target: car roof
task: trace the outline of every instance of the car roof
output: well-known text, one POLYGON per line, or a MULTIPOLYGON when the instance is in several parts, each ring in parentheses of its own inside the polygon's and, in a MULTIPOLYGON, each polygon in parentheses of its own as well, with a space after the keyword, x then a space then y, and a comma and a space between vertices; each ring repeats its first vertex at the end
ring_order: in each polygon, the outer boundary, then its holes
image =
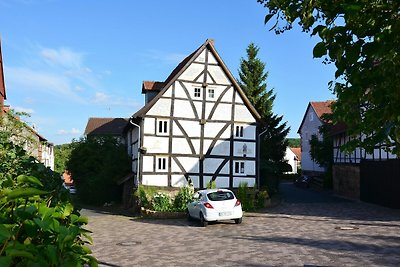
POLYGON ((217 191, 222 192, 220 191, 227 192, 232 192, 231 190, 227 189, 202 189, 204 190, 199 190, 198 193, 204 193, 206 194, 214 192, 219 192, 217 191))

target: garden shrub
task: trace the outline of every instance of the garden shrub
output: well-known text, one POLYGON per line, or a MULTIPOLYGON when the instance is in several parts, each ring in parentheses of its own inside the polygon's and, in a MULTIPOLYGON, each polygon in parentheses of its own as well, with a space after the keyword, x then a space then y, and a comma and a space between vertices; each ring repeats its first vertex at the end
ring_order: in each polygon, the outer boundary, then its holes
POLYGON ((207 182, 207 189, 216 189, 217 188, 216 183, 215 181, 210 180, 208 184, 207 182))
POLYGON ((188 202, 189 202, 192 200, 194 192, 193 188, 188 186, 184 186, 186 187, 181 187, 178 193, 175 197, 174 202, 174 210, 179 211, 186 211, 188 202))
POLYGON ((158 192, 154 194, 152 199, 153 209, 156 211, 172 211, 172 202, 170 196, 167 194, 162 192, 158 192))
POLYGON ((269 195, 267 191, 265 189, 264 191, 260 191, 257 193, 255 206, 256 206, 257 209, 260 209, 265 207, 265 203, 268 198, 269 200, 269 195))
POLYGON ((243 211, 254 211, 255 209, 255 204, 254 206, 255 198, 255 190, 254 188, 250 189, 247 182, 241 182, 239 185, 237 193, 237 197, 241 202, 243 211))

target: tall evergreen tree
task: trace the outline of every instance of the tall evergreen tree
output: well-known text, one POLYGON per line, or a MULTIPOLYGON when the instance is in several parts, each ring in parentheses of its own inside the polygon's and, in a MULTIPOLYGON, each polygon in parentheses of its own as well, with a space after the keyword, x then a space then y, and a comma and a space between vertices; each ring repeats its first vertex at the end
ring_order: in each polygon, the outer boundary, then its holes
POLYGON ((286 126, 286 122, 282 122, 283 116, 279 116, 273 113, 273 105, 276 95, 273 90, 267 88, 267 81, 268 73, 265 69, 266 64, 257 57, 259 49, 253 42, 246 49, 247 55, 247 59, 241 58, 240 62, 239 77, 238 82, 244 92, 252 104, 260 114, 263 122, 260 133, 263 133, 261 137, 260 152, 261 179, 260 180, 261 186, 267 186, 271 193, 278 190, 278 186, 279 178, 284 171, 287 171, 287 165, 284 159, 285 151, 288 144, 286 137, 290 129, 286 126))

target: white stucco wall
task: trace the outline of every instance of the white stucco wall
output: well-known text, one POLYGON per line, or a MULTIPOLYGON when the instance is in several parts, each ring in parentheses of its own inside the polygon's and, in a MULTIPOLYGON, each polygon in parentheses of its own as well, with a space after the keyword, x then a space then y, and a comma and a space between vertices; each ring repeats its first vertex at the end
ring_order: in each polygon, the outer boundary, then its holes
POLYGON ((312 135, 319 135, 319 128, 322 124, 318 117, 313 108, 309 105, 305 116, 303 124, 300 130, 301 142, 302 153, 301 160, 301 167, 303 172, 306 171, 323 172, 326 170, 311 159, 310 152, 311 148, 309 142, 311 139, 312 135))

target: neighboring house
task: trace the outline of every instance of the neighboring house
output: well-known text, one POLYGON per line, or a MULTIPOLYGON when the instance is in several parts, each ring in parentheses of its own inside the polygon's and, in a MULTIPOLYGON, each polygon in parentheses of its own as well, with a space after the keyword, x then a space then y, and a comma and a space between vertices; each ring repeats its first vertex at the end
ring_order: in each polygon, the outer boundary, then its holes
POLYGON ((287 147, 286 149, 284 158, 291 167, 291 171, 285 173, 290 174, 297 174, 299 169, 300 169, 301 155, 301 148, 297 148, 287 147))
POLYGON ((359 147, 349 153, 342 151, 340 148, 352 138, 348 136, 346 124, 337 124, 332 127, 333 149, 333 185, 335 193, 350 198, 378 204, 395 208, 400 208, 400 160, 396 155, 384 150, 387 145, 376 145, 373 152, 367 153, 363 148, 359 147))
POLYGON ((323 120, 323 115, 332 113, 330 105, 335 101, 331 100, 321 102, 310 102, 307 108, 298 131, 300 135, 301 141, 301 164, 302 174, 306 175, 310 175, 317 176, 323 174, 326 170, 316 162, 311 159, 310 150, 311 152, 310 141, 314 134, 320 141, 323 138, 318 129, 327 122, 323 120))
POLYGON ((147 81, 143 82, 142 91, 145 95, 146 105, 132 116, 128 136, 129 151, 132 156, 132 168, 135 178, 135 183, 147 185, 175 187, 183 186, 191 182, 197 188, 205 188, 210 181, 215 181, 218 187, 231 188, 238 187, 241 182, 247 182, 249 187, 259 183, 257 174, 258 166, 258 131, 257 127, 260 116, 251 104, 222 60, 214 47, 213 41, 209 39, 196 50, 182 61, 172 72, 164 82, 155 82, 147 81))
POLYGON ((125 136, 126 136, 125 130, 128 124, 129 120, 125 118, 95 118, 91 117, 88 121, 84 134, 87 136, 106 136, 112 136, 118 139, 117 140, 123 144, 126 144, 125 136))
MULTIPOLYGON (((333 162, 332 171, 333 189, 336 194, 350 198, 396 208, 400 208, 400 159, 395 155, 385 150, 386 144, 377 144, 371 153, 367 153, 363 148, 359 147, 350 153, 342 151, 341 147, 353 138, 348 136, 346 124, 339 123, 332 126, 330 132, 332 136, 333 144, 333 162)), ((310 155, 310 147, 309 142, 312 135, 316 135, 321 141, 322 136, 319 132, 319 127, 326 123, 322 118, 323 115, 333 113, 330 107, 333 101, 326 101, 324 102, 310 102, 300 127, 299 132, 301 136, 302 152, 302 173, 312 175, 316 175, 324 170, 318 164, 312 161, 310 155)), ((365 138, 361 134, 358 138, 365 138)))
MULTIPOLYGON (((50 168, 54 171, 54 145, 48 142, 48 140, 42 136, 33 128, 24 123, 23 125, 22 134, 26 138, 26 142, 24 144, 24 148, 28 153, 34 157, 40 162, 42 162, 45 166, 50 168)), ((0 41, 0 116, 7 116, 6 114, 8 113, 10 108, 4 104, 4 100, 6 100, 6 92, 4 75, 2 54, 1 47, 1 39, 0 41)), ((19 120, 18 117, 9 116, 7 119, 15 120, 19 120)))

